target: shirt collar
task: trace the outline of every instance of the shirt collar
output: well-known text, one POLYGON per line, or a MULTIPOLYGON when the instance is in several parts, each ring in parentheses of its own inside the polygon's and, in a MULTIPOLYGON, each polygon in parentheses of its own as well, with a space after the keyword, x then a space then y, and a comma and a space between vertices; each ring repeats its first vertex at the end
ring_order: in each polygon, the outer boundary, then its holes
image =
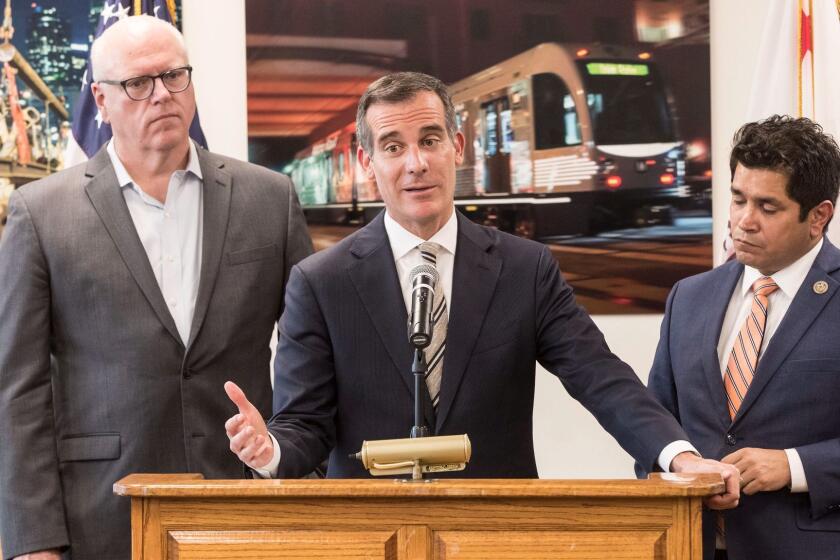
MULTIPOLYGON (((136 184, 117 155, 115 147, 115 140, 113 137, 108 143, 106 149, 117 177, 120 188, 136 184)), ((195 145, 193 141, 189 139, 189 152, 187 165, 184 171, 191 173, 201 180, 203 179, 195 145)))
MULTIPOLYGON (((395 260, 399 260, 420 244, 426 241, 418 237, 404 228, 392 218, 386 208, 384 224, 395 260)), ((454 256, 457 243, 457 218, 454 209, 449 219, 428 241, 437 243, 454 256)))
MULTIPOLYGON (((812 266, 823 245, 823 238, 809 251, 790 265, 771 275, 773 280, 785 294, 789 298, 793 298, 800 287, 812 266)), ((741 288, 742 296, 745 296, 750 290, 754 282, 764 276, 756 268, 745 266, 741 288)))

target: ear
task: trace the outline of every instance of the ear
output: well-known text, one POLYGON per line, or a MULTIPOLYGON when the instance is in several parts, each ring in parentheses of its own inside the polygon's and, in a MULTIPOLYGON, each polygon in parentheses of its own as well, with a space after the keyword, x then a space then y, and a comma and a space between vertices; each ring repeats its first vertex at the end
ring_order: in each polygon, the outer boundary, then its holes
POLYGON ((90 84, 92 95, 104 123, 110 123, 109 117, 105 103, 105 93, 101 84, 94 82, 90 84))
POLYGON ((461 165, 464 159, 465 138, 462 132, 460 130, 455 133, 454 140, 455 154, 455 160, 456 166, 461 165))
POLYGON ((810 234, 812 239, 822 237, 829 221, 832 217, 834 212, 834 206, 830 200, 825 200, 821 202, 810 211, 808 217, 810 228, 810 234))
POLYGON ((368 180, 373 181, 375 180, 375 177, 372 163, 371 158, 363 148, 360 145, 357 150, 357 158, 366 174, 368 180))

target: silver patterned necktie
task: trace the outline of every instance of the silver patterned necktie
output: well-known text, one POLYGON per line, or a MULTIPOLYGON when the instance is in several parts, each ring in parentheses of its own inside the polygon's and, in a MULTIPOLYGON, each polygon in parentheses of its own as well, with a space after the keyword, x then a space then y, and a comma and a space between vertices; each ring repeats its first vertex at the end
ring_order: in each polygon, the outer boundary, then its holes
MULTIPOLYGON (((433 406, 437 410, 440 390, 446 341, 448 318, 447 306, 444 294, 442 278, 437 283, 434 290, 433 333, 431 342, 425 351, 427 364, 426 383, 433 406)), ((436 268, 438 255, 443 248, 436 243, 424 242, 418 246, 424 262, 436 268)))

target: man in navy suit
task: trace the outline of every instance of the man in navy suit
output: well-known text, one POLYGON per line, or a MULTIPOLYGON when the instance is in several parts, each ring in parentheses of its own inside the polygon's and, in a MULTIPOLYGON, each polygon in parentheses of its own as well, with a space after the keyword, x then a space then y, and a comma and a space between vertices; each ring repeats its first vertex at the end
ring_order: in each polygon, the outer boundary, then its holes
POLYGON ((823 235, 833 213, 840 183, 840 152, 836 143, 810 120, 776 116, 743 126, 736 134, 730 160, 732 174, 730 216, 736 259, 711 271, 677 282, 670 295, 661 329, 661 337, 649 380, 650 390, 677 418, 702 454, 736 466, 741 474, 743 495, 740 506, 718 517, 708 514, 704 528, 705 558, 755 559, 835 559, 840 557, 840 305, 840 252, 823 235))
POLYGON ((370 179, 376 180, 387 209, 362 230, 295 267, 289 281, 275 369, 274 416, 267 426, 234 383, 225 387, 240 411, 225 424, 233 453, 264 476, 297 477, 307 473, 329 454, 328 477, 367 477, 361 462, 347 456, 359 450, 363 440, 404 438, 413 424, 412 349, 406 335, 407 310, 410 306, 409 271, 418 264, 433 260, 440 274, 435 314, 446 330, 445 344, 433 342, 428 353, 429 371, 426 419, 434 435, 468 433, 473 443, 472 461, 461 477, 537 477, 531 430, 536 361, 558 376, 572 395, 585 405, 629 453, 650 469, 721 473, 728 481, 728 492, 711 500, 715 507, 733 507, 738 499, 737 472, 733 467, 697 457, 674 418, 649 395, 630 367, 613 355, 592 320, 577 304, 547 247, 472 223, 454 210, 455 171, 463 156, 464 138, 456 126, 454 108, 444 85, 435 78, 414 72, 386 76, 370 85, 359 104, 357 131, 360 141, 359 158, 370 179))

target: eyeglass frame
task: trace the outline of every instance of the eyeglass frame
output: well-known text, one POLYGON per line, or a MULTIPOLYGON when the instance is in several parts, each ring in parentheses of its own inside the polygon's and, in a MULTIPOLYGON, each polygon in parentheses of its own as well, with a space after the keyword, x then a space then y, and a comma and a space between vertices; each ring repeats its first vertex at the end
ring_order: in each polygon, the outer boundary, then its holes
POLYGON ((163 86, 169 93, 179 93, 188 89, 191 83, 191 76, 193 68, 190 64, 166 70, 156 75, 143 75, 131 77, 121 81, 115 80, 98 80, 95 82, 111 85, 120 85, 128 98, 134 101, 143 101, 153 96, 157 81, 159 78, 163 86), (150 78, 152 81, 152 87, 149 94, 145 97, 138 99, 131 96, 128 92, 126 85, 130 81, 139 79, 141 78, 150 78), (177 70, 187 70, 188 74, 188 80, 186 86, 182 89, 174 91, 169 89, 163 79, 164 75, 177 70))

